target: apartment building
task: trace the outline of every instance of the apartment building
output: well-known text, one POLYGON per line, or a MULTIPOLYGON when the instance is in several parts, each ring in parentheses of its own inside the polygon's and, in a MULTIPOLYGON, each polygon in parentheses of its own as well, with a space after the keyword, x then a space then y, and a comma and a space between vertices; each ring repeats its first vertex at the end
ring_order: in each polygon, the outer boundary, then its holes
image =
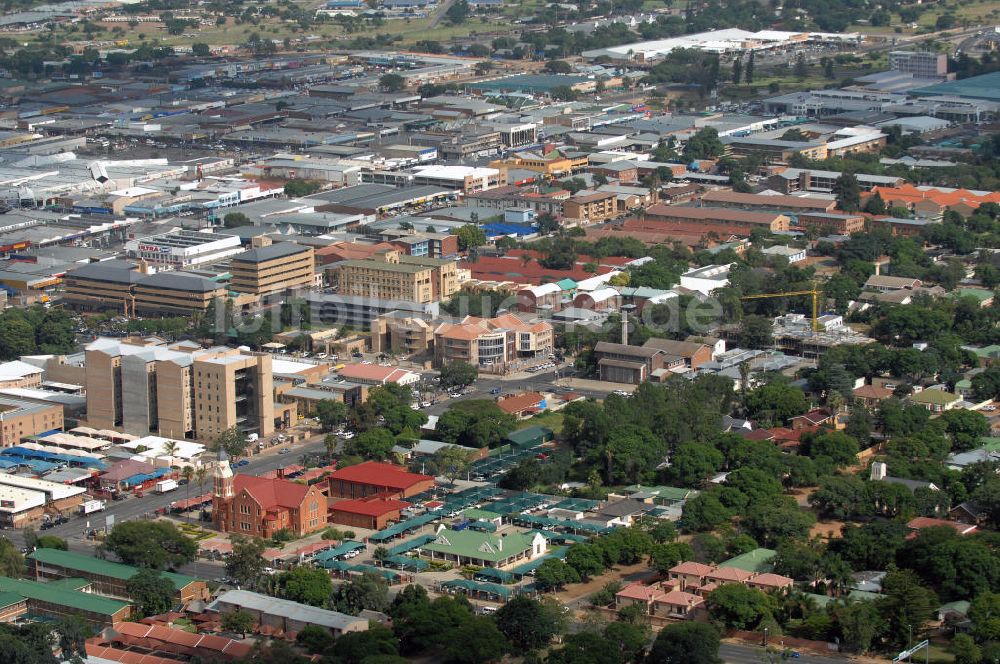
MULTIPOLYGON (((789 194, 801 191, 806 192, 831 193, 837 180, 842 174, 842 172, 805 169, 787 168, 768 177, 767 182, 767 187, 783 194, 789 194)), ((855 175, 862 190, 870 190, 875 186, 888 187, 897 187, 905 181, 897 176, 886 176, 858 173, 855 175)))
POLYGON ((433 327, 428 321, 422 318, 409 315, 403 312, 391 312, 371 321, 371 335, 372 353, 389 352, 411 355, 427 353, 432 349, 434 340, 433 327))
POLYGON ((581 223, 599 223, 615 217, 617 213, 617 195, 612 192, 592 192, 573 196, 563 203, 563 213, 566 220, 581 223))
POLYGON ((170 344, 150 344, 140 340, 121 340, 100 338, 85 348, 85 382, 87 390, 87 423, 94 428, 120 429, 134 435, 146 435, 152 432, 168 438, 210 440, 226 429, 237 426, 246 431, 266 435, 291 422, 295 414, 295 404, 276 404, 270 356, 251 354, 228 348, 203 349, 189 342, 170 344))
POLYGON ((443 323, 434 330, 434 366, 441 366, 453 361, 462 361, 476 366, 500 369, 520 359, 526 359, 550 353, 553 345, 553 328, 548 322, 526 322, 514 314, 508 313, 494 318, 486 319, 468 316, 457 323, 443 323))
POLYGON ((232 290, 255 295, 269 295, 282 292, 294 288, 310 288, 314 283, 314 256, 312 247, 289 242, 283 242, 268 244, 269 240, 265 240, 260 246, 233 257, 229 267, 232 277, 230 285, 232 290))
POLYGON ((739 158, 751 156, 758 156, 768 163, 787 163, 793 156, 798 155, 810 160, 822 160, 827 158, 828 152, 826 142, 804 142, 748 137, 726 137, 721 140, 725 146, 726 154, 739 158))
POLYGON ((197 275, 176 271, 161 273, 150 273, 144 264, 136 265, 127 261, 114 260, 85 265, 67 272, 63 279, 65 288, 63 302, 70 308, 86 311, 114 311, 133 316, 147 313, 155 315, 171 314, 180 315, 190 315, 197 311, 205 311, 213 301, 226 296, 225 286, 197 275))
POLYGON ((395 249, 379 251, 369 259, 345 261, 336 267, 336 277, 339 287, 339 293, 345 296, 358 296, 384 300, 397 300, 427 304, 448 298, 458 290, 457 265, 455 261, 404 255, 395 249))
POLYGON ((63 408, 61 404, 53 403, 33 402, 0 395, 0 448, 8 447, 19 444, 23 438, 62 429, 64 421, 63 408))
POLYGON ((851 213, 824 213, 810 212, 801 214, 797 218, 798 226, 817 229, 823 233, 833 233, 843 235, 849 235, 855 233, 862 232, 865 228, 866 219, 864 215, 851 213))
POLYGON ((836 209, 836 201, 832 199, 809 198, 800 196, 778 195, 767 195, 737 192, 729 190, 713 190, 705 193, 701 198, 701 205, 705 207, 717 207, 755 211, 774 211, 789 214, 820 212, 831 212, 836 209))

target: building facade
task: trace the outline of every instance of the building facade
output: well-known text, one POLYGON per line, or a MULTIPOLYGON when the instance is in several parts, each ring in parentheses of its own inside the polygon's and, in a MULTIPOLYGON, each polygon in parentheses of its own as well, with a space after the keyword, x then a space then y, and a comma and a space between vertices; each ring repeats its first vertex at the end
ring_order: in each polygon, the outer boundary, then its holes
POLYGON ((434 364, 440 366, 455 361, 463 361, 475 366, 501 368, 520 359, 528 359, 548 354, 553 346, 553 329, 550 323, 542 321, 526 322, 514 314, 505 314, 494 318, 486 319, 468 316, 457 323, 443 323, 436 328, 434 334, 434 364))
POLYGON ((405 255, 394 249, 378 252, 369 259, 345 261, 338 266, 337 279, 340 294, 347 296, 357 296, 383 300, 398 300, 423 304, 433 303, 449 297, 458 290, 457 265, 455 261, 405 255))
POLYGON ((257 295, 269 295, 295 288, 308 288, 314 284, 314 257, 312 247, 288 242, 262 245, 233 257, 230 266, 232 277, 230 287, 235 291, 257 295))

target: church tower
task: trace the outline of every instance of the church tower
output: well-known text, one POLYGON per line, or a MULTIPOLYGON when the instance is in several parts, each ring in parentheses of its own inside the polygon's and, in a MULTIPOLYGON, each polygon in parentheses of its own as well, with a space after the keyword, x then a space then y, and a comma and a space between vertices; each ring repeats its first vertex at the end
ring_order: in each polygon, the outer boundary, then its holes
POLYGON ((230 502, 234 496, 233 473, 230 464, 230 460, 224 449, 220 445, 217 458, 212 474, 214 484, 213 503, 213 523, 222 530, 228 516, 230 502))

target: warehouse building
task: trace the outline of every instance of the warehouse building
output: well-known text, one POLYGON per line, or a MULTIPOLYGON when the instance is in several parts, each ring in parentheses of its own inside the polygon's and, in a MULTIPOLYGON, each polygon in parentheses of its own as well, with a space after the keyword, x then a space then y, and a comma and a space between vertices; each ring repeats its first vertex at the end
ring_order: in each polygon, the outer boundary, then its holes
POLYGON ((124 246, 130 258, 139 259, 159 269, 184 269, 203 264, 213 263, 244 251, 239 238, 235 236, 178 230, 172 232, 130 240, 124 246))
POLYGON ((80 579, 67 579, 45 583, 29 580, 0 577, 0 597, 7 598, 4 603, 13 601, 15 596, 23 598, 28 613, 53 620, 76 616, 86 621, 95 631, 113 626, 118 623, 128 620, 131 614, 131 606, 127 603, 93 594, 87 581, 80 579))
POLYGON ((244 590, 231 590, 224 593, 208 606, 208 611, 220 614, 239 610, 250 613, 254 618, 254 622, 262 628, 267 627, 273 632, 290 633, 300 632, 304 627, 315 626, 328 629, 335 637, 348 632, 367 631, 369 623, 366 619, 286 600, 244 590))

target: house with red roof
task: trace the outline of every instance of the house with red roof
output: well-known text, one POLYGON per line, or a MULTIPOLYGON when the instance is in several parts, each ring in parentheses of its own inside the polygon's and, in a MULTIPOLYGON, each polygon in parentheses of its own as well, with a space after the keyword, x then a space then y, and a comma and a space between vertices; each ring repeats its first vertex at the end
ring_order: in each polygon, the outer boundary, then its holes
POLYGON ((402 385, 407 385, 419 382, 420 378, 419 374, 398 367, 369 364, 349 364, 337 371, 340 377, 352 382, 368 385, 385 385, 391 383, 402 385))
POLYGON ((345 498, 356 499, 379 495, 390 498, 403 499, 421 493, 434 487, 435 483, 434 477, 407 471, 404 467, 395 464, 368 461, 337 470, 328 476, 330 498, 345 498))
POLYGON ((968 535, 976 530, 978 526, 950 520, 927 517, 917 517, 910 520, 906 525, 911 531, 909 538, 915 538, 921 530, 934 527, 944 527, 951 528, 956 531, 959 535, 968 535))
MULTIPOLYGON (((215 476, 215 492, 213 498, 213 521, 220 530, 268 539, 280 530, 288 530, 300 536, 327 527, 327 501, 318 485, 307 486, 279 477, 256 477, 242 474, 234 476, 216 469, 215 476)), ((228 458, 225 462, 228 469, 228 458)))
POLYGON ((112 647, 121 647, 125 649, 146 651, 152 653, 161 653, 168 657, 169 661, 176 661, 175 656, 186 659, 195 657, 208 661, 231 661, 248 657, 253 649, 250 645, 229 638, 208 634, 198 634, 161 625, 153 625, 130 622, 117 623, 114 630, 109 630, 106 642, 101 641, 112 647))

